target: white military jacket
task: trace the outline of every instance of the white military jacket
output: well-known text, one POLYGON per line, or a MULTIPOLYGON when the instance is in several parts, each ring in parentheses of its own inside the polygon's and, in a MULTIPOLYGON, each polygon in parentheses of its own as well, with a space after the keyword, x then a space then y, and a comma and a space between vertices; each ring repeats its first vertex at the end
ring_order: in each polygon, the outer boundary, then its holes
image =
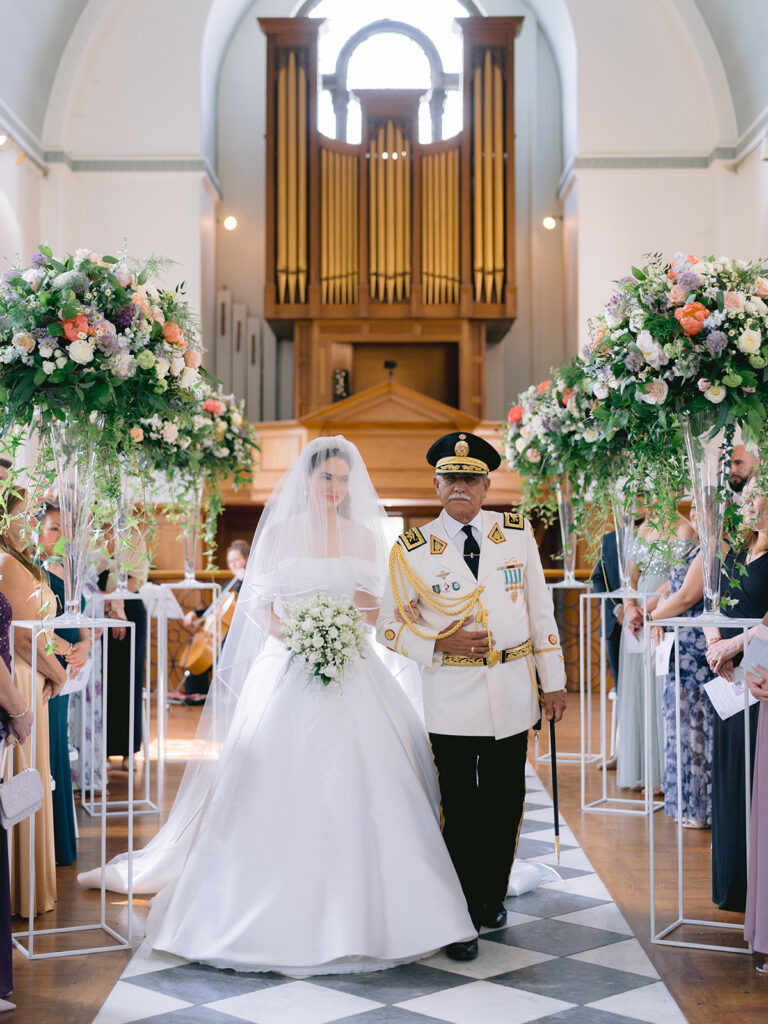
MULTIPOLYGON (((539 703, 534 663, 543 692, 565 689, 565 669, 553 608, 530 523, 517 513, 500 513, 482 510, 479 572, 476 580, 438 518, 417 529, 408 530, 395 542, 403 548, 409 569, 439 598, 467 596, 479 585, 483 588, 480 598, 486 611, 494 648, 500 651, 531 641, 533 654, 492 666, 460 666, 443 664, 441 652, 434 652, 434 640, 418 636, 396 616, 397 605, 390 577, 377 623, 377 638, 383 645, 422 664, 425 721, 428 731, 440 734, 495 736, 498 740, 529 729, 539 718, 539 703)), ((421 617, 415 627, 432 638, 457 617, 444 614, 424 600, 417 601, 421 617)), ((398 578, 405 603, 418 598, 412 584, 398 578)), ((469 618, 464 628, 482 629, 469 618)))

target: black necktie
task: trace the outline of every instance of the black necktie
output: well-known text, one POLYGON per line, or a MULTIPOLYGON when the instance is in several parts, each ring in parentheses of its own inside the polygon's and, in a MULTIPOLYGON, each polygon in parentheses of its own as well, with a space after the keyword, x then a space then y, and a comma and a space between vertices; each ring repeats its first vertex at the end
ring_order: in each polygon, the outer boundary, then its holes
POLYGON ((465 561, 476 579, 478 575, 480 549, 474 537, 471 525, 467 524, 461 527, 466 536, 463 555, 465 561))

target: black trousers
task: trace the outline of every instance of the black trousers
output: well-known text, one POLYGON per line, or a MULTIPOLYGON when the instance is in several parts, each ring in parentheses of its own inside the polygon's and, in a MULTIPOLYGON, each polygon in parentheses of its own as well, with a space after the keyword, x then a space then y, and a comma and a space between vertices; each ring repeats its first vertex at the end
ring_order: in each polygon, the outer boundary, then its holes
POLYGON ((503 901, 506 897, 509 877, 516 850, 525 796, 525 769, 528 730, 498 741, 495 737, 430 734, 433 754, 438 773, 443 815, 443 835, 464 892, 471 916, 477 917, 484 905, 503 901))

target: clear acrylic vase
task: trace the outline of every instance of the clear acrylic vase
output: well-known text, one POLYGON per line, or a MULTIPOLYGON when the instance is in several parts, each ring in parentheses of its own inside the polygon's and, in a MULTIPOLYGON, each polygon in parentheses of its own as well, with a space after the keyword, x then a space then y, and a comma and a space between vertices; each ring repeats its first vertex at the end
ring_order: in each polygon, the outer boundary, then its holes
POLYGON ((90 541, 94 474, 99 432, 103 427, 103 416, 95 423, 81 424, 76 422, 53 420, 47 427, 57 478, 62 531, 64 542, 63 568, 64 578, 64 618, 73 622, 80 619, 85 565, 90 541))
POLYGON ((611 483, 611 502, 616 539, 620 585, 620 592, 626 594, 635 594, 631 580, 634 549, 636 504, 634 489, 626 478, 618 478, 611 483))
POLYGON ((556 490, 560 531, 561 535, 564 578, 564 584, 571 585, 575 584, 575 572, 577 541, 575 529, 575 521, 570 481, 567 474, 563 474, 557 481, 556 490))
POLYGON ((195 572, 203 488, 203 482, 201 478, 189 486, 185 491, 185 500, 187 505, 184 515, 183 551, 184 567, 184 581, 192 583, 196 581, 195 572))
POLYGON ((684 438, 697 517, 702 562, 705 617, 721 616, 720 601, 723 529, 726 500, 726 477, 730 455, 730 443, 724 429, 717 430, 718 408, 714 406, 710 409, 684 411, 680 418, 684 438))

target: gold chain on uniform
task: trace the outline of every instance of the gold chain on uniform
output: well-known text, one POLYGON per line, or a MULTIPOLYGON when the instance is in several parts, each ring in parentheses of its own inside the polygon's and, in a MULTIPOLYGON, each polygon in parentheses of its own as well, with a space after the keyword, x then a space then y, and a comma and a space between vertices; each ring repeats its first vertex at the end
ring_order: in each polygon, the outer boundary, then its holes
POLYGON ((390 556, 389 565, 391 586, 402 621, 415 635, 428 640, 439 640, 449 637, 460 629, 469 617, 476 605, 478 610, 474 621, 484 627, 488 635, 489 649, 491 644, 487 613, 479 597, 485 588, 478 585, 466 598, 462 595, 456 597, 438 598, 429 586, 423 582, 410 566, 399 542, 394 544, 390 556), (433 635, 422 632, 416 627, 409 601, 404 602, 398 583, 398 574, 411 584, 419 599, 440 613, 449 617, 458 616, 457 622, 446 630, 433 635))

